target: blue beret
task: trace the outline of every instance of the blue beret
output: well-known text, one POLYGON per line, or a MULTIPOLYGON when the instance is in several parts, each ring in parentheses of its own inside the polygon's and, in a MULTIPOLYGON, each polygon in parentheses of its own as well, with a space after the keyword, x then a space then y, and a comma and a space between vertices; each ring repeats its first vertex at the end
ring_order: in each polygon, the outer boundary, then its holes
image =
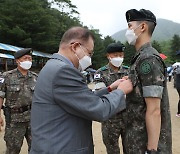
POLYGON ((14 55, 15 60, 16 59, 20 58, 25 55, 32 55, 33 50, 31 49, 33 48, 25 48, 20 50, 18 50, 14 55))
POLYGON ((139 10, 139 11, 135 9, 130 9, 132 10, 128 10, 126 13, 126 18, 127 22, 136 21, 147 21, 154 22, 155 26, 156 24, 156 18, 155 16, 151 11, 143 9, 139 10))
POLYGON ((119 52, 124 52, 125 46, 123 44, 117 43, 112 43, 108 45, 106 49, 107 54, 108 53, 119 52))

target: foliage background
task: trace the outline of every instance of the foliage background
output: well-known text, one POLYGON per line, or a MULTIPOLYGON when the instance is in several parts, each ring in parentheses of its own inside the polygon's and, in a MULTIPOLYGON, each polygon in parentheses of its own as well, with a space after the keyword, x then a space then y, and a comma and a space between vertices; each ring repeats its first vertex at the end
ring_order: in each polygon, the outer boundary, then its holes
MULTIPOLYGON (((79 19, 79 15, 77 7, 71 3, 71 0, 0 0, 0 42, 16 46, 23 47, 31 47, 35 50, 44 52, 49 53, 54 53, 58 51, 59 45, 60 40, 64 32, 68 29, 73 26, 82 26, 86 27, 79 19)), ((108 44, 116 41, 110 36, 106 36, 103 38, 98 29, 90 28, 95 36, 95 47, 94 49, 95 53, 93 57, 93 68, 97 69, 107 63, 106 55, 105 50, 108 44)), ((159 52, 164 53, 168 57, 165 61, 168 66, 179 60, 179 56, 176 56, 176 51, 180 50, 180 38, 178 34, 175 34, 173 37, 166 41, 159 42, 157 41, 153 41, 152 44, 159 52)), ((126 47, 124 64, 129 66, 131 58, 135 54, 135 49, 126 42, 125 43, 124 43, 126 47)))

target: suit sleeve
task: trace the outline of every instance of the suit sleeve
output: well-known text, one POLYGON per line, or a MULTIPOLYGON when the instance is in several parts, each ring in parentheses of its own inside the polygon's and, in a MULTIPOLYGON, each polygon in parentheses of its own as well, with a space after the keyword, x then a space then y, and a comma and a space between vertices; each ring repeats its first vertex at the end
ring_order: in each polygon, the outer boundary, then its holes
POLYGON ((109 94, 108 88, 106 87, 107 88, 103 88, 99 90, 97 90, 94 92, 97 96, 101 97, 106 94, 109 94))
POLYGON ((108 119, 108 118, 126 108, 125 98, 123 92, 120 90, 115 90, 112 92, 106 95, 99 96, 95 94, 89 89, 82 76, 77 70, 68 66, 63 66, 63 68, 58 71, 54 79, 53 84, 53 93, 55 102, 62 108, 67 112, 70 114, 81 117, 86 119, 98 121, 103 121, 108 119))

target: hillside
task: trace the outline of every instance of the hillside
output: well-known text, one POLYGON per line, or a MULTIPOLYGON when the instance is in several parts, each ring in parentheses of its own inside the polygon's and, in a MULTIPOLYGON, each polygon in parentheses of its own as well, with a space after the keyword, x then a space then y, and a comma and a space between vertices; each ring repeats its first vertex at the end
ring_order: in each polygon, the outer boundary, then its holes
MULTIPOLYGON (((176 34, 180 35, 180 23, 176 23, 172 21, 164 19, 158 19, 157 21, 157 25, 153 34, 152 40, 163 41, 171 39, 174 34, 176 34)), ((126 40, 125 35, 126 29, 124 30, 122 30, 116 33, 111 36, 112 38, 118 41, 125 42, 126 40)))

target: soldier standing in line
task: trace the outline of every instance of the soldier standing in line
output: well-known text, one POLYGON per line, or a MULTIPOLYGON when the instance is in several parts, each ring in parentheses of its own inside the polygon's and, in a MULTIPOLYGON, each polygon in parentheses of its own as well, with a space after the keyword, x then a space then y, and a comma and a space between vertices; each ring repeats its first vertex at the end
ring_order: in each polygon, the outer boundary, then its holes
MULTIPOLYGON (((109 44, 106 50, 107 54, 106 55, 109 62, 108 64, 98 69, 95 75, 96 88, 99 89, 98 85, 103 85, 107 87, 112 84, 112 83, 118 79, 122 78, 122 77, 127 75, 127 67, 123 66, 122 64, 124 57, 124 45, 119 43, 113 43, 109 44)), ((108 120, 104 122, 102 122, 102 133, 103 141, 106 147, 107 153, 110 154, 118 154, 120 153, 119 142, 119 138, 121 135, 122 141, 122 145, 124 145, 124 138, 125 126, 126 116, 126 112, 124 109, 123 111, 117 114, 108 120)), ((124 154, 126 153, 124 149, 123 148, 124 154)))
MULTIPOLYGON (((31 140, 30 117, 30 113, 32 100, 32 96, 34 91, 35 85, 37 78, 37 74, 28 70, 31 68, 32 62, 32 49, 30 48, 26 48, 28 49, 24 49, 17 51, 14 55, 17 64, 17 68, 13 70, 5 72, 3 74, 0 81, 1 82, 0 87, 0 108, 2 107, 4 98, 6 98, 5 102, 5 106, 3 106, 6 124, 5 131, 4 139, 6 143, 6 154, 19 154, 22 146, 24 137, 26 138, 28 145, 28 150, 30 150, 31 144, 31 140)), ((3 120, 0 112, 0 129, 1 131, 1 126, 3 126, 3 120)))
POLYGON ((134 87, 132 92, 126 96, 127 106, 126 110, 127 114, 127 121, 125 137, 125 149, 128 154, 172 154, 172 144, 171 123, 168 94, 167 89, 167 72, 166 67, 158 52, 153 48, 150 42, 152 35, 156 25, 156 17, 151 11, 143 9, 140 10, 132 9, 126 12, 126 19, 128 23, 128 28, 125 35, 129 44, 134 45, 136 49, 136 53, 131 62, 131 65, 129 73, 129 78, 132 82, 134 87))

